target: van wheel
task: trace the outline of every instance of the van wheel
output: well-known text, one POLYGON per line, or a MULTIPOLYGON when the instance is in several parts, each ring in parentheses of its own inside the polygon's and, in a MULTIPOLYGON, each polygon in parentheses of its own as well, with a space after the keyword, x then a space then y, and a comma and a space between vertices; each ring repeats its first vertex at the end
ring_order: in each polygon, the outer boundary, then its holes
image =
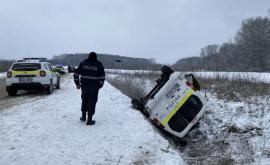
POLYGON ((57 81, 56 89, 60 89, 60 76, 59 78, 58 76, 57 81))
POLYGON ((49 95, 53 93, 53 83, 51 79, 49 87, 47 90, 47 94, 49 95))
POLYGON ((15 89, 11 89, 7 90, 8 95, 11 96, 16 96, 17 94, 17 90, 15 89))
POLYGON ((162 66, 161 70, 162 74, 167 75, 165 76, 170 76, 174 71, 169 67, 165 65, 163 66, 162 66))

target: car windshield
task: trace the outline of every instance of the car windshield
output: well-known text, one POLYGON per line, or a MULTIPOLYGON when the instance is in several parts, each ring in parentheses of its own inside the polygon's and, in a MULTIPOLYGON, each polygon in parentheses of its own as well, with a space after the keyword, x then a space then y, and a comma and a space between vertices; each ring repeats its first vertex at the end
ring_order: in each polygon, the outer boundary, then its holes
POLYGON ((200 111, 202 109, 203 105, 201 101, 197 96, 193 95, 191 95, 187 101, 183 104, 177 112, 171 119, 168 123, 171 128, 175 131, 179 132, 183 131, 188 124, 189 123, 195 118, 200 111))
POLYGON ((41 64, 39 63, 16 63, 12 66, 12 70, 19 71, 33 71, 41 69, 41 64))

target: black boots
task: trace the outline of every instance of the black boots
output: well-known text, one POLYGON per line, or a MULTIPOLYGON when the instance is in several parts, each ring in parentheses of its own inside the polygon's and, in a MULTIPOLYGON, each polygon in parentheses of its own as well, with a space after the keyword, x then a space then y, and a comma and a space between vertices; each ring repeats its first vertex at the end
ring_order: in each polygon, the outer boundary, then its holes
POLYGON ((86 121, 86 112, 82 112, 82 117, 79 119, 82 121, 86 121))
POLYGON ((86 124, 87 125, 94 125, 95 124, 95 120, 92 120, 92 116, 88 116, 88 118, 86 124))
MULTIPOLYGON (((96 123, 94 122, 96 121, 92 120, 92 116, 89 116, 88 114, 88 118, 86 124, 87 125, 93 125, 96 123)), ((82 121, 86 121, 86 112, 82 112, 82 115, 80 119, 82 121)))

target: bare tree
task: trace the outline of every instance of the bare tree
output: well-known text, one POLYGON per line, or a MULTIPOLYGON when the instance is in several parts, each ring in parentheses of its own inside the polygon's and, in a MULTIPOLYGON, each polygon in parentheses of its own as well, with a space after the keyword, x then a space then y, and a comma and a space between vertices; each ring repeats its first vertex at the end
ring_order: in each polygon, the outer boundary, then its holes
MULTIPOLYGON (((214 45, 209 45, 201 49, 200 57, 196 58, 187 58, 177 61, 173 66, 180 70, 186 70, 190 69, 195 70, 199 70, 204 69, 204 70, 227 71, 257 71, 261 72, 270 71, 270 17, 258 17, 256 18, 250 18, 243 21, 240 29, 235 38, 235 42, 229 42, 225 43, 220 46, 213 44, 214 45)), ((270 15, 270 8, 268 11, 270 15)))
POLYGON ((247 63, 246 64, 246 69, 252 69, 252 71, 262 71, 269 70, 269 66, 270 46, 270 19, 266 17, 265 18, 259 17, 255 18, 251 18, 243 21, 242 26, 237 35, 236 38, 237 43, 240 49, 239 55, 242 57, 243 62, 247 63))
POLYGON ((219 45, 215 44, 211 45, 209 45, 201 49, 201 57, 204 57, 216 55, 218 53, 219 45))

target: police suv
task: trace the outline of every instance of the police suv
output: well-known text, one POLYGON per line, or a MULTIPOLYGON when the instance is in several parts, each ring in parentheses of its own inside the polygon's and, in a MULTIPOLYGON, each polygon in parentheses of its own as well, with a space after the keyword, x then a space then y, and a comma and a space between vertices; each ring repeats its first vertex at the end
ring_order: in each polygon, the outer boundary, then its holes
POLYGON ((12 65, 7 73, 6 84, 6 90, 9 96, 14 96, 16 95, 18 90, 42 90, 46 91, 47 95, 53 93, 53 89, 56 88, 56 89, 60 89, 60 77, 58 73, 53 70, 50 63, 46 62, 41 62, 38 60, 21 60, 20 62, 16 62, 12 64, 12 65))

